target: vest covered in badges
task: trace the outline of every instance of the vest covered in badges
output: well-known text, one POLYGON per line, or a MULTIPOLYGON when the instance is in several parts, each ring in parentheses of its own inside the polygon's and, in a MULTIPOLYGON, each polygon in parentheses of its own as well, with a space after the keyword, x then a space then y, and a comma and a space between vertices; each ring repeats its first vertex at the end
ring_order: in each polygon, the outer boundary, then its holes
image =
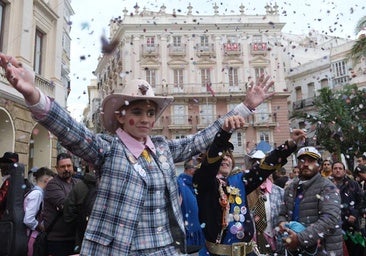
POLYGON ((243 180, 243 173, 239 173, 228 178, 228 184, 226 187, 226 191, 228 198, 230 209, 228 215, 228 225, 225 233, 222 239, 222 244, 231 244, 237 242, 249 241, 252 239, 254 231, 253 223, 251 218, 249 209, 246 198, 246 192, 243 180))

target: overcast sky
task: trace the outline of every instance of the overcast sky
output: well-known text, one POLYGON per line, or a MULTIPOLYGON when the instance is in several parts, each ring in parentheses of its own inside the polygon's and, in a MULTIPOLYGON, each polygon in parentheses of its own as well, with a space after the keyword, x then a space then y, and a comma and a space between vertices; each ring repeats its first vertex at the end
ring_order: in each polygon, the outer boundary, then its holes
MULTIPOLYGON (((140 11, 144 7, 152 11, 158 11, 163 4, 167 7, 166 13, 171 13, 175 7, 177 14, 186 14, 189 1, 193 7, 193 15, 202 15, 213 14, 213 6, 215 1, 207 0, 197 0, 193 1, 179 0, 162 1, 156 0, 145 1, 117 0, 72 0, 71 3, 75 13, 71 18, 72 25, 71 34, 71 92, 68 99, 68 108, 72 116, 81 121, 82 112, 88 103, 87 92, 87 87, 90 83, 91 79, 95 78, 92 74, 97 65, 97 60, 100 55, 100 36, 105 32, 108 36, 108 28, 109 20, 119 16, 123 16, 122 10, 126 7, 129 13, 134 11, 134 6, 137 2, 140 7, 140 11)), ((341 0, 288 0, 286 1, 276 1, 279 8, 280 18, 281 22, 287 22, 282 32, 297 34, 307 34, 309 30, 314 29, 325 34, 353 39, 356 38, 354 31, 357 22, 361 17, 366 16, 366 5, 364 0, 353 0, 349 1, 341 0)), ((260 0, 251 1, 245 0, 222 0, 216 2, 219 7, 219 13, 224 15, 239 14, 239 7, 242 3, 245 7, 245 13, 252 15, 254 14, 265 15, 265 10, 264 6, 272 1, 260 0)))

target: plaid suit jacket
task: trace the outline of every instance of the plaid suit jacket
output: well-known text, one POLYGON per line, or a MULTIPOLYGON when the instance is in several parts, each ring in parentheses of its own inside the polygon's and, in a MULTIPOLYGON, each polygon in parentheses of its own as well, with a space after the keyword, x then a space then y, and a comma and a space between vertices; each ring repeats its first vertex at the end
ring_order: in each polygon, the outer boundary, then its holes
MULTIPOLYGON (((138 224, 139 213, 143 206, 146 189, 145 177, 135 170, 128 156, 128 150, 118 137, 105 134, 94 134, 81 123, 77 122, 60 106, 52 100, 49 112, 39 122, 56 136, 62 145, 74 154, 95 165, 100 172, 101 178, 97 196, 84 238, 80 255, 128 255, 131 247, 131 242, 138 224)), ((183 252, 185 251, 185 243, 184 224, 178 200, 178 190, 174 163, 183 161, 207 149, 226 117, 240 114, 245 117, 252 113, 241 103, 234 109, 200 132, 182 139, 168 140, 161 136, 151 137, 156 149, 155 161, 162 167, 160 160, 164 156, 170 168, 162 168, 167 186, 171 208, 171 232, 177 247, 183 252)))

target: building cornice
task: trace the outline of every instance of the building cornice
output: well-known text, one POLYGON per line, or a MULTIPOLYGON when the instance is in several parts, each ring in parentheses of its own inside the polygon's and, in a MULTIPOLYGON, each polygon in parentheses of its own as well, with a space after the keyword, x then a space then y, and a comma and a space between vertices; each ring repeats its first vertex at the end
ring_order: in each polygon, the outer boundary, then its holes
POLYGON ((43 1, 41 0, 34 0, 34 5, 40 9, 42 14, 45 15, 46 15, 52 20, 58 20, 59 16, 52 10, 50 6, 43 1))

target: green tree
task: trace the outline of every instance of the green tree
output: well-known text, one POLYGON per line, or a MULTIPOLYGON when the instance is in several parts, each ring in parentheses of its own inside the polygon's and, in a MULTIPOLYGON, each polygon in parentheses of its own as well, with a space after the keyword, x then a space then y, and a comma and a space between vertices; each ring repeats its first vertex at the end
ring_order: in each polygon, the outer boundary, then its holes
POLYGON ((356 25, 355 29, 355 33, 356 35, 362 31, 366 29, 366 16, 363 16, 363 18, 362 16, 356 25))
POLYGON ((344 88, 335 92, 328 88, 324 88, 320 90, 320 94, 315 98, 314 105, 316 109, 316 114, 311 114, 300 111, 295 112, 293 117, 303 118, 306 122, 310 123, 315 130, 316 141, 318 145, 324 148, 335 155, 339 160, 342 152, 346 159, 349 168, 353 170, 354 157, 366 152, 366 90, 358 90, 357 85, 346 85, 344 88))
MULTIPOLYGON (((366 35, 364 34, 363 34, 359 36, 359 37, 355 42, 351 49, 349 56, 353 60, 355 64, 359 62, 362 58, 366 56, 366 35)), ((366 30, 366 16, 363 16, 358 22, 355 29, 355 33, 356 35, 361 32, 361 31, 366 30)))

